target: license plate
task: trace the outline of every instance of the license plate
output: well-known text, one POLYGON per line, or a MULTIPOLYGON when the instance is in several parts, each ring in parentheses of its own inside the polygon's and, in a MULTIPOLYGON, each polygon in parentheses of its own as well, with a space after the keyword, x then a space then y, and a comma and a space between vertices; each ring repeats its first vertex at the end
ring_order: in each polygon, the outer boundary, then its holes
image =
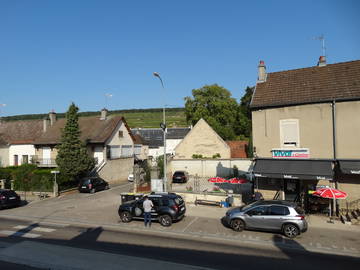
POLYGON ((87 186, 82 186, 83 189, 87 188, 85 187, 87 186))
POLYGON ((181 211, 182 211, 186 208, 183 207, 181 207, 181 211))
POLYGON ((10 200, 16 199, 16 197, 9 197, 10 200))

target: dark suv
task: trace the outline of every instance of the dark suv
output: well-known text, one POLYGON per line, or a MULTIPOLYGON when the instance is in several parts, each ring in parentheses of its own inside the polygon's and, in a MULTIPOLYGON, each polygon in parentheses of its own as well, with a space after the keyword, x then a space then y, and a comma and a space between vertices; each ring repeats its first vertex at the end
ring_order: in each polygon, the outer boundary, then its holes
POLYGON ((79 192, 86 192, 95 193, 96 191, 109 189, 109 185, 106 181, 99 177, 87 177, 80 180, 78 188, 79 192))
POLYGON ((185 171, 175 171, 172 178, 172 182, 175 183, 186 183, 188 180, 188 173, 185 171))
POLYGON ((20 197, 15 191, 11 190, 4 189, 0 189, 0 209, 19 206, 21 205, 21 199, 20 197))
MULTIPOLYGON (((174 193, 151 193, 148 197, 153 203, 154 206, 151 212, 151 216, 152 220, 158 220, 162 226, 171 226, 172 222, 180 220, 184 217, 186 210, 185 203, 181 196, 174 193)), ((143 219, 144 215, 143 204, 144 198, 139 198, 141 199, 126 202, 120 205, 118 211, 121 221, 125 223, 129 222, 133 219, 143 219)))

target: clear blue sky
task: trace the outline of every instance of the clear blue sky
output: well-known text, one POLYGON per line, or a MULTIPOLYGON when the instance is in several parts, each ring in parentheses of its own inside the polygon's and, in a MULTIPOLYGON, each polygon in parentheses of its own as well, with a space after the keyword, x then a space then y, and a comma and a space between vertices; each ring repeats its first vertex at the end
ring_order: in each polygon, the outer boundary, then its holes
POLYGON ((236 0, 230 1, 193 0, 171 1, 167 0, 121 1, 63 0, 59 1, 41 0, 0 0, 0 105, 0 116, 40 113, 46 113, 53 109, 57 112, 65 112, 72 101, 83 111, 96 111, 106 106, 111 110, 139 108, 161 108, 164 104, 161 83, 152 74, 155 70, 161 74, 166 88, 166 107, 184 107, 184 96, 191 96, 191 89, 215 83, 227 88, 237 100, 242 96, 246 87, 255 85, 259 60, 264 59, 268 72, 315 66, 321 53, 320 41, 313 38, 324 33, 328 64, 360 59, 360 1, 339 0, 335 1, 244 1, 236 0), (106 98, 105 93, 111 93, 113 98, 106 98))

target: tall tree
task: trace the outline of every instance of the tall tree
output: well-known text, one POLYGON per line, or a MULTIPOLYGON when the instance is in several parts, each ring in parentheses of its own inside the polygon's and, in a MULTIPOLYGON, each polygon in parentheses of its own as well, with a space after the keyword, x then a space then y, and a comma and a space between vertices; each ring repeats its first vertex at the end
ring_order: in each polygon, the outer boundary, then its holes
POLYGON ((185 113, 187 121, 194 125, 198 120, 202 118, 225 140, 230 140, 235 139, 236 135, 235 130, 237 123, 237 118, 239 106, 235 99, 231 97, 231 93, 226 89, 216 84, 212 85, 206 85, 199 89, 192 90, 193 98, 189 97, 185 97, 185 113))
POLYGON ((90 157, 86 149, 85 143, 80 140, 81 133, 79 128, 78 119, 78 108, 73 102, 69 108, 66 114, 66 123, 61 136, 61 143, 57 146, 58 150, 58 154, 56 158, 56 162, 63 177, 62 178, 70 181, 74 180, 79 177, 83 176, 94 167, 95 163, 94 158, 90 157))
POLYGON ((252 127, 251 114, 250 105, 254 88, 255 87, 247 87, 244 96, 241 98, 240 103, 240 108, 238 112, 238 124, 236 129, 236 133, 241 137, 250 138, 251 136, 252 127))

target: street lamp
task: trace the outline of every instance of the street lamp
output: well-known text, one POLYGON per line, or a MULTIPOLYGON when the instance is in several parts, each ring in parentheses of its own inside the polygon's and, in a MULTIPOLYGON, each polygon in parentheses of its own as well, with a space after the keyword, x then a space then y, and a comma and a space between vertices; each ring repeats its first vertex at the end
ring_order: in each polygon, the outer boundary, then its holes
MULTIPOLYGON (((164 166, 163 184, 163 188, 166 193, 167 189, 167 185, 166 166, 167 161, 166 154, 166 127, 165 108, 165 99, 164 97, 163 114, 163 121, 160 125, 163 131, 163 138, 164 152, 164 156, 163 160, 164 166)), ((154 77, 158 77, 161 83, 164 92, 165 94, 165 90, 164 85, 159 73, 157 72, 153 72, 154 77)))

